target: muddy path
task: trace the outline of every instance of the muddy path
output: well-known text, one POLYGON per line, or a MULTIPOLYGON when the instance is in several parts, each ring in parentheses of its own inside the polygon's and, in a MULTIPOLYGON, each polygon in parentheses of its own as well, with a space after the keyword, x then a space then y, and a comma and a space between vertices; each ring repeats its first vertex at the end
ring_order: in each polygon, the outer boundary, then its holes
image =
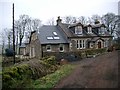
POLYGON ((120 51, 115 51, 107 53, 106 53, 102 55, 98 56, 94 58, 88 58, 84 60, 77 62, 72 63, 72 64, 76 64, 77 66, 73 71, 71 74, 66 77, 62 78, 59 82, 55 87, 56 88, 117 88, 118 86, 118 62, 119 58, 118 56, 120 55, 120 51))

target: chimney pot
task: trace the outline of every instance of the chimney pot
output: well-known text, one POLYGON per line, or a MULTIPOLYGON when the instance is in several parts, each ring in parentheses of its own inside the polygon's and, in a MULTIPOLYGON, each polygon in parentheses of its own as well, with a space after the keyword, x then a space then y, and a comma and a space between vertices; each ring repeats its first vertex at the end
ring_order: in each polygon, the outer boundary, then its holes
POLYGON ((60 22, 61 24, 62 18, 61 20, 59 15, 58 18, 56 21, 57 21, 57 26, 60 22))

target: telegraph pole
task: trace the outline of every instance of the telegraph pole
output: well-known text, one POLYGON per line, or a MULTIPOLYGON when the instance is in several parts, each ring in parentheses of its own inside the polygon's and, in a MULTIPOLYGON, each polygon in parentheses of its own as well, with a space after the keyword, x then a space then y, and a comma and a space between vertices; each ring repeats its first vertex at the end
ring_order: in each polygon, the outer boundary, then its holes
POLYGON ((13 4, 13 26, 12 24, 13 30, 13 55, 14 65, 15 63, 15 37, 14 24, 14 2, 13 4))

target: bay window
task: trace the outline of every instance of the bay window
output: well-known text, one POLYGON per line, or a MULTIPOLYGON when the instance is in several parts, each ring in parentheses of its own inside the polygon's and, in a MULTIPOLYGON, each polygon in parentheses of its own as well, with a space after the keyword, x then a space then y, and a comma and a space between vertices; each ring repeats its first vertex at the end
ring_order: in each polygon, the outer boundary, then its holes
POLYGON ((76 40, 76 43, 77 49, 84 49, 85 47, 85 40, 76 40))

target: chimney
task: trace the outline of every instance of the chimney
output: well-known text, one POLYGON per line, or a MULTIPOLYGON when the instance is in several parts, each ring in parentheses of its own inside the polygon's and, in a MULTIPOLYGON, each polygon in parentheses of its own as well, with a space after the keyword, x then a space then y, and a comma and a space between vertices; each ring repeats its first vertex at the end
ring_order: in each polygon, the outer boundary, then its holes
POLYGON ((98 19, 96 19, 94 23, 96 24, 100 24, 100 23, 98 19))
POLYGON ((61 20, 59 15, 57 20, 56 21, 58 26, 60 23, 61 23, 62 19, 61 20))

